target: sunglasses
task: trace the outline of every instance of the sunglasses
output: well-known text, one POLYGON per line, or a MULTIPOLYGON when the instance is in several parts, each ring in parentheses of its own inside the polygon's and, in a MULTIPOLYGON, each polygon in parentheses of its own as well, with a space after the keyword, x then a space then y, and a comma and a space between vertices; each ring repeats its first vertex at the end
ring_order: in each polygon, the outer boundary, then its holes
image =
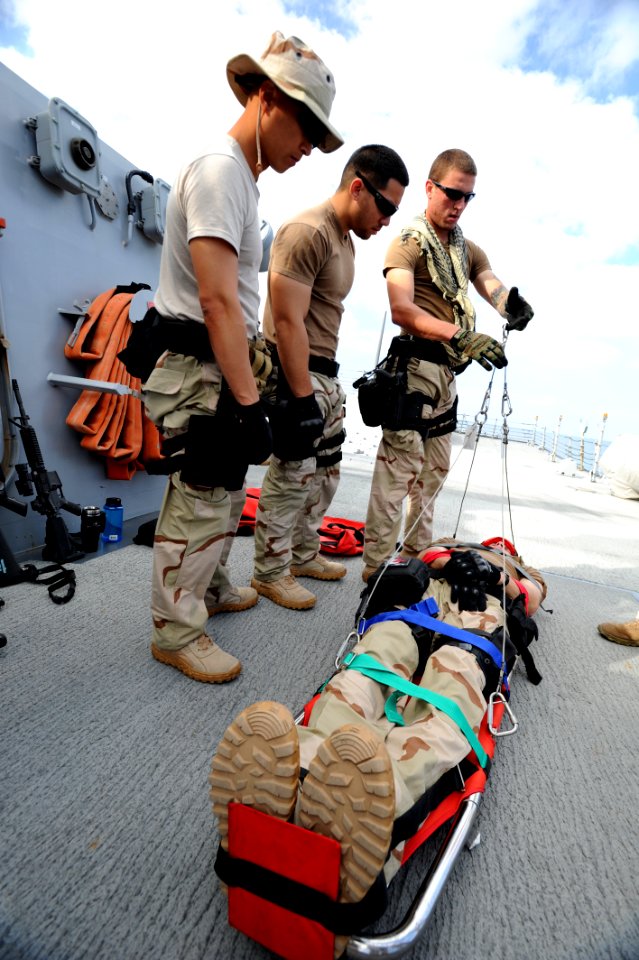
POLYGON ((319 146, 324 140, 326 136, 326 129, 319 119, 314 115, 312 111, 303 104, 297 104, 296 109, 296 118, 305 139, 315 148, 319 146))
POLYGON ((372 196, 379 211, 384 217, 391 218, 397 211, 399 207, 392 202, 377 190, 369 180, 358 170, 355 170, 356 175, 362 182, 368 193, 372 196))
POLYGON ((464 192, 458 189, 442 185, 442 184, 433 180, 431 182, 443 192, 444 192, 447 198, 453 202, 457 202, 463 199, 466 204, 476 195, 475 192, 464 192))

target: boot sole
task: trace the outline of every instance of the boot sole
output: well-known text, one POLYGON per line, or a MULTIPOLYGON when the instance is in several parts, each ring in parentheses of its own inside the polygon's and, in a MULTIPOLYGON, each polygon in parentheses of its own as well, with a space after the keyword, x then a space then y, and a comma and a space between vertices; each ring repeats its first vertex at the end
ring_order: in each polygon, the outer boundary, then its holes
POLYGON ((291 575, 310 578, 323 581, 335 581, 343 578, 346 574, 346 568, 343 572, 336 574, 327 574, 311 572, 305 572, 302 567, 291 566, 290 571, 291 575))
POLYGON ((207 611, 209 618, 221 612, 240 612, 256 605, 259 598, 257 595, 256 597, 242 602, 236 603, 230 602, 219 604, 207 609, 207 611))
POLYGON ((621 645, 639 647, 639 640, 634 640, 630 638, 614 637, 603 632, 599 630, 600 635, 608 641, 616 643, 621 645))
POLYGON ((213 758, 209 777, 210 795, 214 813, 217 818, 222 847, 228 850, 228 804, 233 802, 241 803, 283 820, 290 820, 295 806, 300 771, 299 748, 297 732, 292 715, 282 704, 267 701, 253 704, 242 711, 227 728, 213 758))
POLYGON ((395 797, 393 773, 390 759, 385 748, 372 731, 362 726, 348 724, 336 731, 323 742, 311 763, 300 793, 299 824, 307 829, 338 840, 342 851, 340 873, 340 902, 357 902, 363 898, 383 868, 389 849, 395 813, 395 797))
POLYGON ((316 597, 305 601, 290 601, 278 596, 274 596, 268 589, 268 583, 252 580, 251 584, 257 591, 260 595, 265 597, 275 603, 288 609, 299 610, 311 609, 316 603, 316 597))
POLYGON ((228 682, 238 676, 241 671, 241 663, 224 674, 206 674, 195 670, 187 664, 177 663, 170 658, 170 651, 164 651, 153 644, 152 643, 151 648, 152 656, 158 661, 164 664, 172 667, 178 670, 190 678, 201 682, 218 683, 228 682))

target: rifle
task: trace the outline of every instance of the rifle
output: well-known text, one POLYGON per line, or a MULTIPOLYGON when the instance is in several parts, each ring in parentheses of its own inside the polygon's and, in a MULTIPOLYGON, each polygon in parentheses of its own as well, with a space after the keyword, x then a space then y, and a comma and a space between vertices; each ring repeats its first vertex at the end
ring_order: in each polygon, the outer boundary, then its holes
MULTIPOLYGON (((83 554, 74 543, 63 518, 60 513, 61 509, 77 516, 82 516, 82 506, 67 500, 64 496, 58 472, 47 470, 42 455, 35 430, 30 424, 22 399, 17 380, 13 379, 12 385, 19 411, 19 417, 9 418, 11 423, 18 428, 26 457, 27 463, 16 464, 16 490, 23 498, 35 496, 31 503, 32 509, 46 517, 45 542, 42 554, 43 559, 61 563, 81 558, 83 554)), ((0 504, 16 512, 22 512, 18 501, 12 501, 4 494, 0 504)))

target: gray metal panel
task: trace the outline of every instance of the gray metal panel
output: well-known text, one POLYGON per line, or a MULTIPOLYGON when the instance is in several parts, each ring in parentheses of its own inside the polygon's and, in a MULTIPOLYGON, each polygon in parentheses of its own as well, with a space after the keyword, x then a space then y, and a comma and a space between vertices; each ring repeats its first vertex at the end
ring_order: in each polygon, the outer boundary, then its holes
MULTIPOLYGON (((91 229, 92 215, 87 196, 64 191, 45 180, 27 159, 36 154, 36 135, 23 122, 45 110, 54 90, 42 95, 0 63, 0 216, 6 220, 6 229, 0 241, 0 293, 4 328, 10 342, 9 359, 12 376, 18 380, 25 406, 38 435, 47 468, 58 471, 67 499, 84 504, 102 504, 107 495, 121 497, 127 519, 158 510, 166 480, 137 472, 131 481, 114 481, 106 479, 103 460, 82 450, 79 435, 66 426, 65 419, 79 392, 69 387, 54 387, 47 383, 48 372, 79 376, 85 375, 84 365, 67 361, 62 349, 74 322, 58 313, 59 308, 69 309, 75 301, 90 300, 109 287, 134 281, 149 283, 151 298, 158 282, 161 247, 135 228, 129 245, 123 246, 127 228, 125 176, 136 165, 101 142, 100 168, 119 200, 119 214, 113 221, 95 210, 95 229, 91 229)), ((31 510, 25 519, 0 508, 0 525, 11 548, 17 553, 44 542, 44 518, 31 510)), ((78 530, 77 518, 64 513, 69 529, 78 530)), ((99 136, 99 118, 87 117, 97 130, 99 136)), ((7 492, 16 497, 12 484, 7 492)), ((20 446, 19 459, 25 459, 20 446)))

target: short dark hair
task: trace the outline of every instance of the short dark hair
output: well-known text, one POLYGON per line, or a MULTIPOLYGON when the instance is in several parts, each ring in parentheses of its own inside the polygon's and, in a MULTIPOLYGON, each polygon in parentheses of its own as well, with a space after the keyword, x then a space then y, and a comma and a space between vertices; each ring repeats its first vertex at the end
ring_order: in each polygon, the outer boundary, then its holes
POLYGON ((428 175, 428 179, 433 180, 441 180, 450 169, 455 169, 467 175, 477 176, 477 169, 474 160, 466 151, 456 148, 451 148, 440 153, 435 159, 432 164, 428 175))
POLYGON ((366 176, 378 190, 383 190, 391 179, 395 179, 405 188, 409 183, 409 177, 407 169, 401 157, 390 147, 377 144, 370 144, 358 148, 352 155, 345 166, 340 183, 340 188, 346 187, 357 175, 357 169, 366 176))

